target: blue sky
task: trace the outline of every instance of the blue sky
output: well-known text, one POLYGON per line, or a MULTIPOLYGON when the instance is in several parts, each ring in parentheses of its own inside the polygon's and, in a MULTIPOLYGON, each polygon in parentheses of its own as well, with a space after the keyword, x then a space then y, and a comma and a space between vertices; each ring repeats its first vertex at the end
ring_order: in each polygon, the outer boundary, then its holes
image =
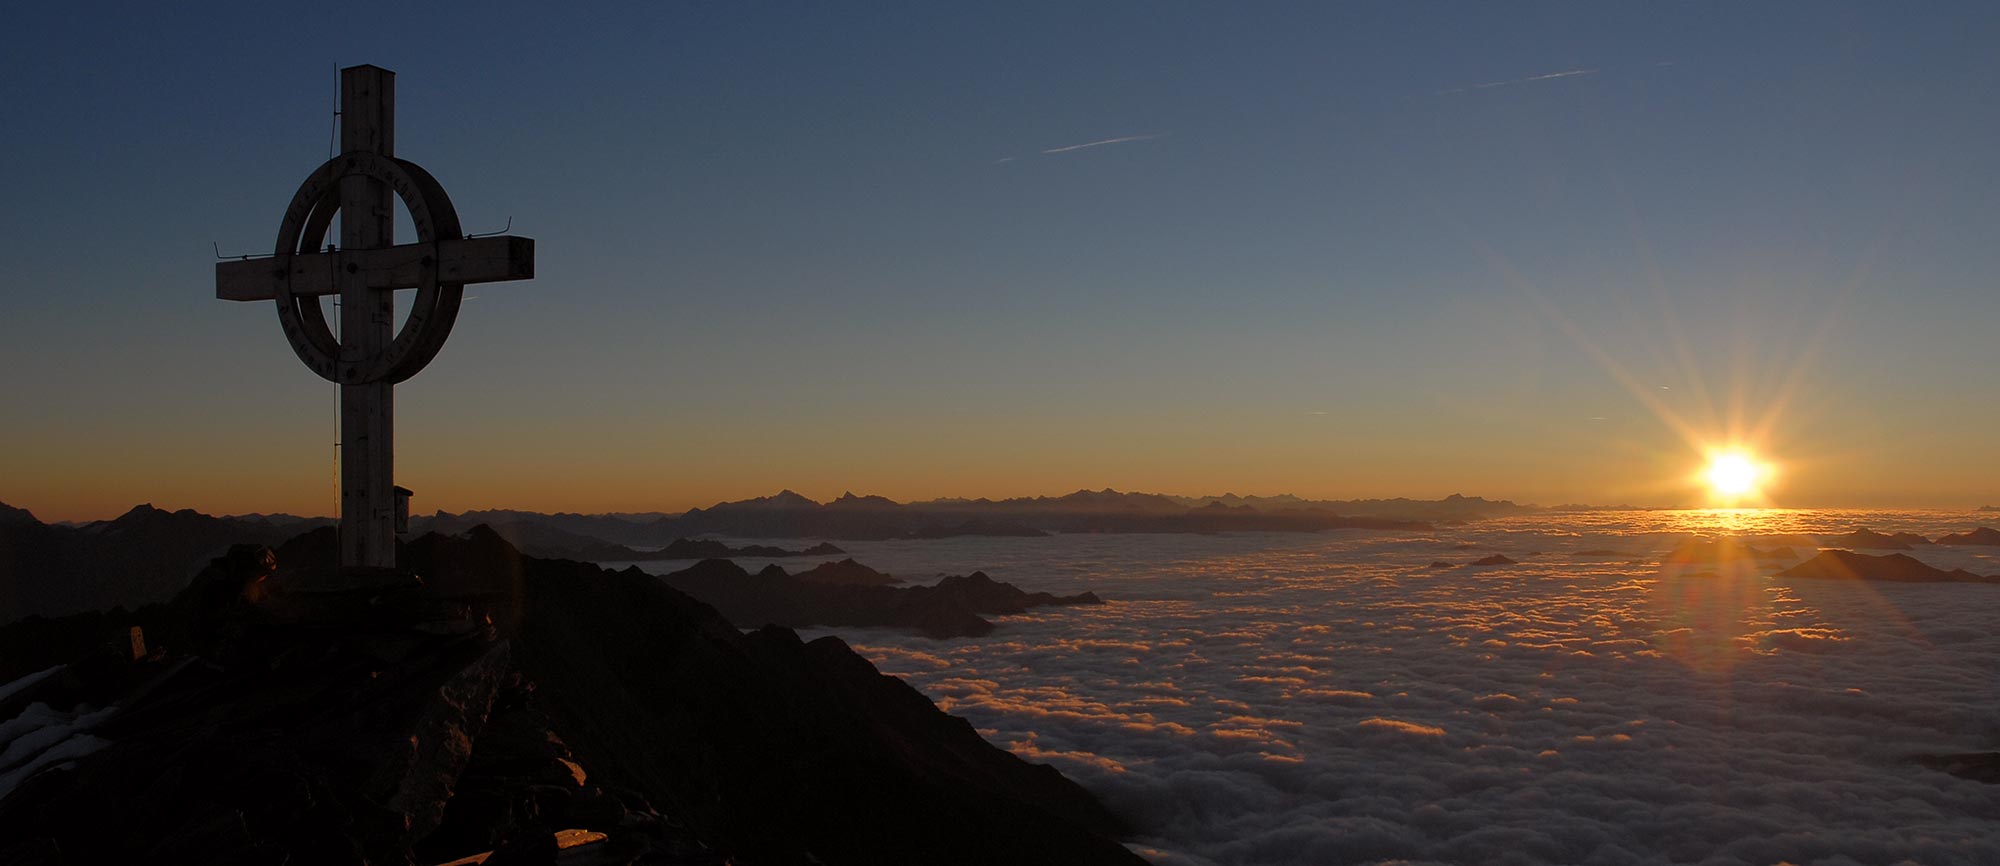
POLYGON ((1686 502, 1674 485, 1700 457, 1675 427, 1723 440, 1773 418, 1757 444, 1784 465, 1779 504, 1973 504, 2000 499, 1992 460, 1995 293, 1996 12, 1986 5, 1704 4, 1149 4, 635 5, 582 15, 545 4, 29 8, 13 13, 0 55, 5 320, 0 320, 0 387, 17 447, 0 460, 0 499, 55 517, 98 516, 139 500, 217 510, 327 510, 333 394, 291 357, 268 307, 213 300, 211 251, 267 253, 289 193, 327 153, 336 68, 366 61, 398 72, 398 152, 441 178, 470 230, 513 229, 538 240, 538 280, 477 288, 440 360, 399 391, 399 478, 419 491, 418 507, 678 508, 790 486, 812 495, 1021 495, 1109 485, 1176 492, 1434 496, 1456 491, 1543 501, 1686 502))

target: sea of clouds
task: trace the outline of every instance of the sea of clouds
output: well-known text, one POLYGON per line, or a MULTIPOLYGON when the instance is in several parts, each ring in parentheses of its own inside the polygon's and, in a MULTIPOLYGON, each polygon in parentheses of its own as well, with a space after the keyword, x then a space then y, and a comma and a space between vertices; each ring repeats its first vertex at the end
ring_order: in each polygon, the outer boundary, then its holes
MULTIPOLYGON (((1937 532, 1973 525, 1917 515, 1792 514, 1781 525, 1711 526, 1684 515, 1625 514, 1497 522, 1420 534, 1101 536, 850 545, 859 559, 917 582, 977 568, 1030 589, 1097 592, 1113 600, 1102 607, 1044 609, 1006 619, 988 639, 940 641, 876 629, 839 632, 886 672, 900 676, 1019 756, 1056 765, 1133 823, 1139 850, 1158 864, 1263 864, 2000 863, 2000 789, 1919 766, 1912 755, 2000 750, 2000 586, 1858 584, 1771 579, 1764 569, 1661 572, 1659 555, 1690 531, 1733 530, 1770 536, 1872 527, 1937 532), (1520 565, 1470 569, 1461 564, 1498 551, 1520 565)), ((1915 555, 1945 567, 2000 574, 1999 549, 1933 548, 1915 555)))

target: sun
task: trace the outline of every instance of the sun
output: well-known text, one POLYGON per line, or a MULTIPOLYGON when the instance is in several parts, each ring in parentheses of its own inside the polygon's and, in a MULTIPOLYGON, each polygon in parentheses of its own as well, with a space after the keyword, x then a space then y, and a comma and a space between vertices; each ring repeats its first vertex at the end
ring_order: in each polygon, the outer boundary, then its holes
POLYGON ((1740 451, 1724 451, 1712 454, 1703 476, 1714 496, 1725 501, 1737 501, 1757 494, 1761 483, 1768 473, 1768 468, 1749 455, 1740 451))

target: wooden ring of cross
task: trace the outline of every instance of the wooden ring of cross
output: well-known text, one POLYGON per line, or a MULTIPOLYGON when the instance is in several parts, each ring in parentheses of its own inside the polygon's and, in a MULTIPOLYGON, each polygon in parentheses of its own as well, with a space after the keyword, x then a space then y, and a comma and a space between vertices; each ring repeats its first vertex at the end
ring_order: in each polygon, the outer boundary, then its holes
MULTIPOLYGON (((399 383, 412 377, 435 357, 449 335, 463 297, 463 283, 439 282, 439 241, 462 238, 459 221, 450 200, 436 180, 415 163, 365 152, 354 152, 334 157, 315 170, 301 185, 284 214, 276 246, 275 296, 282 329, 299 359, 321 377, 340 384, 399 383), (342 178, 360 175, 384 182, 404 202, 418 236, 416 299, 401 330, 389 345, 372 357, 350 357, 331 332, 317 297, 294 295, 291 289, 291 256, 314 254, 323 242, 340 205, 342 178)), ((353 271, 363 265, 344 254, 328 257, 329 266, 353 271)))

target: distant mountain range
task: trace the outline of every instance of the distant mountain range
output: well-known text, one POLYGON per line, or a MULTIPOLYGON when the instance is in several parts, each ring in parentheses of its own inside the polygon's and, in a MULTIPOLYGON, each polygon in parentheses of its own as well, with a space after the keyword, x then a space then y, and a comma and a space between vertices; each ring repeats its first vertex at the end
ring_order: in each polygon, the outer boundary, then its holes
MULTIPOLYGON (((732 547, 703 537, 864 540, 969 536, 1036 536, 1054 533, 1214 533, 1240 531, 1308 532, 1333 529, 1424 530, 1436 523, 1519 514, 1533 507, 1457 495, 1440 500, 1311 501, 1294 497, 1176 497, 1105 489, 1061 496, 1005 499, 943 499, 909 503, 849 494, 821 504, 791 491, 672 514, 549 514, 504 509, 414 518, 411 537, 430 532, 456 536, 482 523, 530 556, 585 561, 833 556, 842 552, 830 544, 796 550, 765 546, 732 547)), ((180 590, 198 569, 233 544, 278 545, 305 532, 332 524, 329 519, 267 513, 219 517, 142 505, 113 520, 76 524, 46 524, 25 510, 0 504, 0 623, 33 614, 53 615, 162 601, 180 590)))
POLYGON ((675 539, 711 535, 748 538, 809 538, 851 540, 969 536, 1031 536, 1055 533, 1209 533, 1239 531, 1309 532, 1331 529, 1429 529, 1433 523, 1478 520, 1538 510, 1508 501, 1454 495, 1443 499, 1309 500, 1291 496, 1259 497, 1182 497, 1109 490, 1081 490, 1064 496, 987 499, 952 498, 900 503, 883 497, 847 494, 823 504, 787 489, 771 496, 722 503, 677 514, 623 515, 542 514, 520 511, 443 512, 413 521, 413 530, 522 523, 638 548, 660 547, 675 539))

